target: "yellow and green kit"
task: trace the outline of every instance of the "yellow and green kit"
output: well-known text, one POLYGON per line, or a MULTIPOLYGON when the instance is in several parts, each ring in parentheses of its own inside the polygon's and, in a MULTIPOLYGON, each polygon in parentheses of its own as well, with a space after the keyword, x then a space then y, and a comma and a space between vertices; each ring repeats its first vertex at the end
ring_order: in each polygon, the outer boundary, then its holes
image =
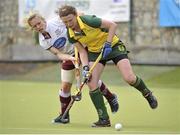
MULTIPOLYGON (((68 28, 68 38, 70 43, 74 43, 79 42, 84 45, 87 46, 88 50, 89 59, 90 61, 94 61, 97 57, 98 55, 101 51, 105 42, 106 42, 108 35, 108 29, 102 28, 100 27, 102 22, 101 18, 99 18, 93 15, 84 15, 82 16, 77 16, 77 20, 80 28, 81 30, 80 32, 76 32, 74 31, 70 28, 68 28)), ((110 60, 111 59, 123 53, 124 54, 128 54, 124 45, 115 34, 114 36, 111 45, 113 51, 109 55, 106 59, 110 60)))

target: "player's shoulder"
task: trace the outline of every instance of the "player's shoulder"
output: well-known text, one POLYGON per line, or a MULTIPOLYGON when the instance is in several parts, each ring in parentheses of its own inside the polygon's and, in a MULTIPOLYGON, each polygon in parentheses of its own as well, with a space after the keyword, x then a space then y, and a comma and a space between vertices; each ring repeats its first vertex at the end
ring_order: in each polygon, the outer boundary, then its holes
POLYGON ((81 15, 83 16, 79 16, 83 23, 84 23, 92 27, 100 27, 101 23, 101 18, 98 17, 94 15, 81 15))
POLYGON ((43 37, 42 33, 40 33, 38 34, 39 38, 39 42, 40 41, 44 40, 44 35, 43 37))
POLYGON ((47 25, 50 26, 64 26, 64 24, 60 18, 61 17, 55 16, 57 17, 52 18, 47 21, 47 25))

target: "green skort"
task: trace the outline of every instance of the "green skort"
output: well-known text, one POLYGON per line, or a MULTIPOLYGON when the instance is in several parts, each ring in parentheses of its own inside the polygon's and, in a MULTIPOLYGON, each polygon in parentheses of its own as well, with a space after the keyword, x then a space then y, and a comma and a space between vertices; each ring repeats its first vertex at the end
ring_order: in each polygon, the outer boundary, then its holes
MULTIPOLYGON (((127 53, 128 55, 129 51, 127 51, 125 46, 122 41, 119 41, 119 42, 115 44, 112 48, 112 52, 105 58, 103 60, 103 57, 100 61, 100 63, 104 64, 104 66, 106 62, 112 60, 114 60, 112 61, 116 64, 119 60, 126 58, 128 58, 127 53)), ((100 52, 98 53, 92 52, 88 52, 88 57, 90 62, 96 61, 97 57, 99 56, 100 52)))

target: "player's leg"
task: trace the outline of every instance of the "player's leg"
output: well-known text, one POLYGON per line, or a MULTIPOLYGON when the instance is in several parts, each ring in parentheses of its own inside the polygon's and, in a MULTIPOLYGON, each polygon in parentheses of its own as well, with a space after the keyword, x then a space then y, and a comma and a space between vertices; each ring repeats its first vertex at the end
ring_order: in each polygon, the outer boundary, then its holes
POLYGON ((125 46, 124 45, 120 40, 119 43, 117 43, 112 49, 112 53, 107 57, 111 57, 113 61, 117 66, 122 75, 124 80, 130 85, 134 87, 142 93, 142 94, 147 100, 149 104, 152 109, 156 108, 158 105, 156 98, 152 95, 152 93, 147 87, 141 78, 136 76, 133 71, 127 55, 128 53, 125 46))
MULTIPOLYGON (((116 94, 112 93, 111 92, 108 88, 103 82, 104 81, 99 80, 98 83, 98 87, 99 85, 100 90, 103 95, 107 100, 110 106, 112 112, 114 113, 118 111, 119 107, 118 100, 116 94)), ((101 61, 101 62, 105 67, 106 62, 107 61, 101 61)), ((87 46, 85 49, 88 51, 87 46)))
POLYGON ((151 108, 153 109, 157 108, 158 104, 157 100, 156 100, 155 96, 153 96, 151 91, 149 89, 145 84, 143 80, 139 77, 135 75, 133 71, 130 63, 128 59, 126 57, 125 59, 119 60, 117 64, 117 66, 120 71, 122 75, 124 80, 130 85, 134 87, 142 93, 142 94, 147 100, 151 108))
MULTIPOLYGON (((90 94, 91 99, 97 111, 99 119, 98 121, 93 123, 92 127, 104 127, 111 126, 108 113, 107 112, 106 106, 105 106, 103 97, 98 85, 98 82, 101 74, 104 68, 104 65, 100 63, 98 63, 95 67, 93 71, 92 72, 92 77, 90 81, 89 83, 88 81, 88 86, 90 90, 89 94, 90 94)), ((90 67, 93 63, 94 62, 90 62, 90 67)))
POLYGON ((116 94, 111 92, 108 88, 103 81, 99 80, 98 85, 100 89, 100 90, 103 95, 107 100, 110 106, 111 110, 112 113, 116 113, 118 111, 119 107, 118 99, 116 94))
MULTIPOLYGON (((98 87, 99 85, 100 90, 103 95, 107 100, 110 106, 112 112, 114 113, 118 111, 119 107, 118 100, 117 101, 117 96, 113 93, 111 93, 111 92, 108 88, 103 82, 104 81, 99 80, 98 83, 98 87)), ((101 61, 101 62, 105 67, 106 62, 107 61, 101 61)), ((87 48, 84 49, 89 50, 87 48)))
POLYGON ((62 63, 61 74, 61 89, 59 91, 59 100, 61 105, 60 106, 60 115, 55 119, 54 120, 55 123, 61 123, 66 124, 64 123, 69 123, 70 120, 69 113, 67 113, 67 117, 66 115, 65 120, 61 121, 62 114, 64 113, 68 105, 71 100, 71 89, 74 78, 75 70, 73 63, 71 61, 67 61, 62 63))

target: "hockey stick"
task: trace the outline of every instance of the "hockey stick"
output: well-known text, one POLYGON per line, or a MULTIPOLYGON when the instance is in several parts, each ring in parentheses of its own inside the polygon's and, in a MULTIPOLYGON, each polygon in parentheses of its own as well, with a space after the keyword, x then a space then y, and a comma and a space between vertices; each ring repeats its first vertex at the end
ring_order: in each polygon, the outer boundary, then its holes
MULTIPOLYGON (((76 47, 75 48, 75 60, 76 58, 75 65, 75 71, 76 85, 76 92, 78 92, 80 88, 81 81, 80 72, 79 66, 78 55, 78 51, 76 47)), ((74 96, 76 101, 80 101, 81 99, 81 95, 77 96, 76 97, 74 96)))
MULTIPOLYGON (((71 108, 75 101, 75 98, 73 97, 80 95, 83 87, 86 82, 87 84, 88 79, 84 79, 84 80, 81 84, 79 88, 79 91, 74 95, 76 96, 71 96, 71 100, 69 104, 66 109, 61 118, 62 121, 66 122, 66 120, 69 121, 66 119, 65 118, 67 114, 71 108)), ((97 62, 98 64, 102 57, 102 52, 101 52, 96 60, 93 64, 89 71, 90 76, 93 70, 97 64, 97 62)))

